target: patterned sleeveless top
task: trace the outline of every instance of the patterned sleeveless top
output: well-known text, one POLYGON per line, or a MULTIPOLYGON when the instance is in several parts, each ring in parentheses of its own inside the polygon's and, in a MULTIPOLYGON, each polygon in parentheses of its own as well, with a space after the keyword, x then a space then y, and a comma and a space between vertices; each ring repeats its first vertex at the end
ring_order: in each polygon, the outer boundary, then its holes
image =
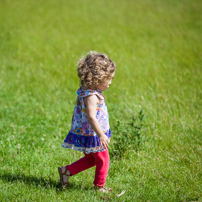
POLYGON ((66 148, 70 148, 76 150, 81 151, 87 154, 93 152, 93 153, 97 152, 101 152, 105 150, 105 148, 101 147, 98 136, 92 128, 89 121, 88 120, 87 115, 86 108, 84 104, 84 97, 91 95, 96 95, 99 99, 99 103, 97 107, 97 112, 96 117, 105 135, 109 138, 111 137, 111 130, 110 130, 108 114, 107 109, 102 91, 98 90, 81 90, 81 88, 79 88, 77 92, 78 97, 77 98, 76 102, 72 119, 71 129, 65 139, 62 145, 62 147, 66 148))

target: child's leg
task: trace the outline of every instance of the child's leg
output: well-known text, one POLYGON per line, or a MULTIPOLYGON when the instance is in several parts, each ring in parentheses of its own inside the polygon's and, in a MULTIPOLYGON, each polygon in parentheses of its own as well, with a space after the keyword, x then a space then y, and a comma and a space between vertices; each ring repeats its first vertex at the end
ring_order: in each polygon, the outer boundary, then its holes
POLYGON ((95 178, 94 182, 93 182, 95 186, 104 187, 108 172, 109 168, 110 157, 109 156, 108 149, 104 150, 106 151, 96 153, 92 155, 95 157, 96 172, 95 170, 95 178))
POLYGON ((66 167, 70 172, 72 176, 82 171, 92 167, 95 166, 95 160, 94 156, 93 156, 90 154, 85 154, 84 152, 85 155, 86 156, 82 158, 75 162, 70 165, 67 165, 66 167))

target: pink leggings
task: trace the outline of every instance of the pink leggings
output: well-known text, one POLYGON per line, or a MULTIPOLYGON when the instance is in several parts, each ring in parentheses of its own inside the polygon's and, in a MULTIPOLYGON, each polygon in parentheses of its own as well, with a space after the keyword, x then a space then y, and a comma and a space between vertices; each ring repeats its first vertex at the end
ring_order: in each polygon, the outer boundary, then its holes
POLYGON ((108 151, 108 149, 104 150, 106 151, 101 152, 86 154, 84 153, 85 156, 77 161, 71 164, 72 165, 67 165, 66 167, 70 172, 72 176, 82 171, 92 167, 95 166, 96 166, 94 184, 95 185, 102 187, 104 187, 108 172, 109 168, 109 163, 110 159, 108 151))

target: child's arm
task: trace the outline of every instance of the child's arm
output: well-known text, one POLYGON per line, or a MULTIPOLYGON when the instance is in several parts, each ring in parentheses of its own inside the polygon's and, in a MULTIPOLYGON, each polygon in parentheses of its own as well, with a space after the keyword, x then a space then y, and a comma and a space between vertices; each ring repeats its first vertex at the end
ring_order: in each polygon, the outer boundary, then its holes
POLYGON ((96 95, 92 95, 84 98, 84 102, 86 107, 88 119, 91 125, 91 126, 98 136, 100 141, 101 146, 105 146, 103 147, 108 148, 108 143, 109 139, 108 138, 104 133, 102 130, 100 125, 97 119, 96 120, 96 116, 97 110, 96 112, 98 101, 99 101, 97 96, 96 95))

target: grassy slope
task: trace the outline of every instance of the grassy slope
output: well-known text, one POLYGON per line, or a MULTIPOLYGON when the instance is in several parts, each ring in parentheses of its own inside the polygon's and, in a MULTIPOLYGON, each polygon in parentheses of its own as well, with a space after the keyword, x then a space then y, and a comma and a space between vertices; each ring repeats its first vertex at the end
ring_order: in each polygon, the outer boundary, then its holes
POLYGON ((202 17, 201 13, 202 5, 200 1, 177 1, 172 0, 162 1, 158 0, 152 1, 52 1, 30 1, 0 1, 0 10, 0 103, 1 165, 1 192, 0 196, 3 201, 61 201, 69 199, 76 201, 100 201, 99 195, 92 191, 91 186, 93 179, 93 169, 84 172, 72 178, 71 187, 66 191, 61 191, 58 180, 57 167, 71 162, 82 156, 82 153, 62 149, 60 146, 69 128, 78 85, 78 79, 75 72, 77 59, 86 52, 90 50, 95 50, 107 53, 117 64, 116 76, 110 88, 105 93, 110 114, 111 126, 114 131, 113 136, 117 135, 115 128, 118 119, 122 122, 130 122, 133 115, 137 116, 138 112, 142 109, 145 115, 145 124, 141 136, 141 143, 138 151, 127 151, 121 160, 113 158, 106 186, 111 186, 117 193, 126 188, 127 193, 119 199, 111 195, 112 201, 193 201, 202 200, 201 133, 202 129, 201 112, 202 103, 201 66, 202 47, 201 43, 202 17))

